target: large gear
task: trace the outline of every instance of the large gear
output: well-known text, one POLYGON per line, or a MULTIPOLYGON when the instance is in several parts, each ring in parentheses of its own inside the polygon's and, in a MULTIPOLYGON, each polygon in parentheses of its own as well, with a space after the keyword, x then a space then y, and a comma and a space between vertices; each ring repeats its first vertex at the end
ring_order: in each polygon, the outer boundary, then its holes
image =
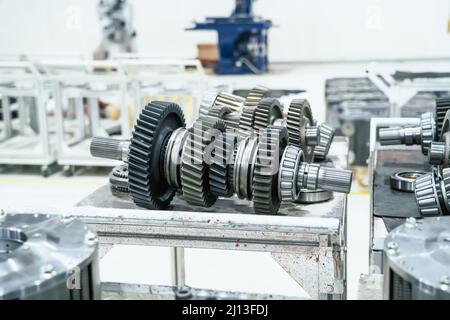
POLYGON ((445 116, 448 110, 450 110, 450 98, 441 98, 436 100, 435 118, 436 124, 436 134, 439 136, 441 133, 445 116))
POLYGON ((253 202, 254 212, 258 214, 276 214, 279 209, 281 201, 278 191, 278 167, 284 150, 288 143, 288 136, 287 129, 283 127, 279 127, 269 126, 262 134, 258 146, 253 177, 253 202))
POLYGON ((213 195, 229 197, 233 195, 232 180, 232 176, 230 176, 230 167, 233 160, 235 148, 237 141, 237 136, 231 132, 226 132, 214 141, 214 158, 213 158, 209 168, 209 176, 210 190, 213 195))
POLYGON ((307 136, 306 138, 307 127, 315 125, 310 106, 307 100, 303 99, 295 99, 291 101, 289 106, 287 118, 287 127, 289 135, 289 143, 296 146, 301 148, 307 161, 312 161, 314 154, 314 147, 307 144, 307 136))
POLYGON ((273 124, 275 120, 283 118, 282 108, 280 103, 277 99, 273 98, 266 98, 262 99, 256 108, 254 116, 253 128, 258 131, 261 132, 269 126, 273 124))
POLYGON ((221 120, 206 116, 196 121, 190 130, 183 151, 181 171, 181 181, 183 196, 185 200, 191 204, 205 207, 209 207, 214 204, 217 199, 217 195, 213 195, 210 190, 209 177, 209 167, 205 160, 205 151, 214 138, 207 132, 211 129, 215 129, 224 132, 226 128, 225 123, 221 120))
POLYGON ((168 207, 175 194, 176 189, 168 184, 164 177, 163 166, 166 146, 168 138, 174 130, 185 126, 185 121, 183 113, 180 107, 174 103, 154 101, 145 106, 138 118, 132 134, 128 157, 129 183, 129 188, 131 197, 136 205, 142 207, 150 209, 163 209, 168 207))

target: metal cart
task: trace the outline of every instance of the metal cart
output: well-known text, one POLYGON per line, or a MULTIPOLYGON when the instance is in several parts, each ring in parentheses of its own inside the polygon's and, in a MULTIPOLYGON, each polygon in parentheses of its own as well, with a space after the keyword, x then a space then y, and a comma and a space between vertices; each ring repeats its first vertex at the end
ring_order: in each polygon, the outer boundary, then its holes
MULTIPOLYGON (((94 226, 98 233, 103 254, 115 244, 173 247, 172 263, 173 267, 173 287, 180 287, 185 284, 184 269, 184 248, 201 248, 252 251, 270 252, 274 260, 314 299, 342 299, 346 297, 346 206, 347 196, 343 194, 335 194, 332 200, 316 204, 302 205, 291 204, 283 206, 277 216, 254 215, 250 202, 236 198, 220 199, 212 208, 192 208, 180 197, 176 197, 171 211, 145 210, 139 209, 126 197, 116 197, 112 195, 109 186, 105 185, 92 193, 73 208, 3 208, 9 213, 31 212, 36 213, 59 214, 79 218, 88 224, 94 226)), ((171 289, 154 286, 145 286, 138 284, 103 284, 105 297, 122 297, 147 298, 151 296, 164 297, 171 289)), ((347 168, 348 140, 337 136, 330 150, 330 159, 337 168, 347 168)), ((246 295, 255 298, 268 297, 261 295, 257 296, 246 295)), ((206 296, 208 291, 202 291, 206 296)))

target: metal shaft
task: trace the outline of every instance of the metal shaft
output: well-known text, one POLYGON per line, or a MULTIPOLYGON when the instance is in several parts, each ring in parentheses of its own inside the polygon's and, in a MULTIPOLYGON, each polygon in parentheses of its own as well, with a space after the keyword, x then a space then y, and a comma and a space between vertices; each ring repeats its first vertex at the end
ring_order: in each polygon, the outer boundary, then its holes
POLYGON ((344 170, 322 166, 318 164, 302 162, 299 168, 297 178, 297 186, 300 188, 304 188, 310 190, 322 189, 328 191, 346 193, 350 192, 352 180, 352 170, 344 170))
POLYGON ((128 161, 128 156, 130 144, 130 140, 120 140, 111 138, 97 137, 93 137, 91 141, 90 147, 90 151, 92 156, 97 157, 115 160, 128 161))
POLYGON ((408 145, 421 144, 422 140, 421 131, 421 127, 408 127, 406 128, 386 128, 380 129, 379 134, 379 140, 381 145, 395 145, 404 144, 408 145))

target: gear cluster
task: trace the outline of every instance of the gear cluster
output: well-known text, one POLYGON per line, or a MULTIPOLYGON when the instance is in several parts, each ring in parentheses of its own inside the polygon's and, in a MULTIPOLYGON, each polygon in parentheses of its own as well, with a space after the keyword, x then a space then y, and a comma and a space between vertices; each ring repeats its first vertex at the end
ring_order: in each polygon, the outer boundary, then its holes
POLYGON ((421 145, 422 153, 428 157, 428 161, 432 168, 431 172, 420 175, 415 180, 410 190, 414 190, 417 207, 421 216, 449 215, 450 213, 450 148, 450 99, 437 99, 435 113, 429 112, 423 113, 420 117, 420 125, 415 127, 408 127, 386 128, 380 129, 379 136, 380 145, 393 145, 397 144, 414 145, 421 145))
MULTIPOLYGON (((186 128, 182 109, 174 103, 154 101, 145 106, 138 118, 130 140, 117 140, 94 137, 91 144, 91 155, 124 161, 126 165, 113 170, 111 183, 113 190, 128 191, 133 202, 139 207, 150 209, 167 209, 177 191, 188 204, 204 207, 211 207, 218 198, 236 196, 253 202, 254 212, 258 214, 276 214, 282 202, 296 202, 306 198, 301 193, 308 193, 308 202, 315 198, 310 193, 338 192, 349 193, 352 180, 352 171, 340 170, 312 162, 314 158, 325 160, 334 135, 334 129, 325 124, 317 125, 312 115, 308 100, 294 99, 289 106, 286 117, 283 113, 283 107, 278 99, 268 97, 269 89, 257 85, 245 99, 228 93, 207 93, 201 103, 199 117, 190 128, 186 128), (126 168, 128 183, 124 184, 119 176, 126 168)), ((330 197, 315 197, 326 201, 330 197)))

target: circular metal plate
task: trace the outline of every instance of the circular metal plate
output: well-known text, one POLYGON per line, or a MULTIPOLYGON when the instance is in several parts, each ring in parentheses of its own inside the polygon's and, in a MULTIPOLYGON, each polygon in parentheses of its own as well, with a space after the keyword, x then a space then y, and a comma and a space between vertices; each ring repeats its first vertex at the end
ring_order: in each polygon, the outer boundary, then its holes
POLYGON ((425 174, 426 174, 426 172, 418 171, 406 171, 402 172, 398 172, 390 176, 390 182, 391 188, 399 191, 408 192, 414 192, 415 188, 415 183, 417 178, 425 174))

